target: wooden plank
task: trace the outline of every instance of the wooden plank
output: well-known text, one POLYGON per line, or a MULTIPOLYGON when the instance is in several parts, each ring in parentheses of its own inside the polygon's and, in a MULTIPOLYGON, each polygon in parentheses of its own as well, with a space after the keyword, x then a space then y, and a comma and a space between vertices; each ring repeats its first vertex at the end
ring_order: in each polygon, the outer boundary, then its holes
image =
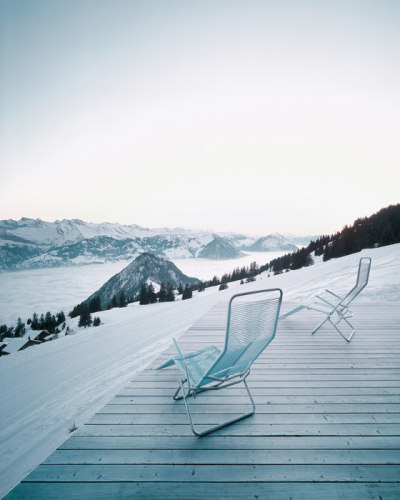
POLYGON ((399 489, 398 484, 388 483, 355 483, 347 482, 341 483, 267 482, 260 482, 236 483, 230 474, 223 483, 202 482, 195 485, 191 483, 173 482, 162 483, 158 481, 150 483, 139 482, 83 483, 21 483, 5 498, 9 500, 28 500, 37 499, 58 500, 97 499, 102 500, 125 499, 146 500, 150 499, 169 500, 201 500, 206 498, 231 499, 242 500, 247 498, 275 500, 289 499, 296 500, 319 500, 323 499, 336 500, 372 499, 399 500, 399 489))
POLYGON ((173 437, 159 436, 115 437, 105 436, 100 437, 96 436, 87 437, 72 436, 58 448, 61 449, 207 449, 211 450, 220 449, 238 450, 249 449, 280 449, 285 450, 300 449, 304 450, 311 449, 377 449, 400 450, 400 436, 304 436, 258 436, 252 437, 244 436, 221 436, 211 435, 204 439, 199 439, 194 436, 179 436, 173 437))
MULTIPOLYGON (((400 394, 400 382, 397 380, 343 380, 339 381, 335 380, 311 380, 307 377, 300 380, 296 377, 291 380, 265 380, 261 379, 257 380, 253 377, 249 377, 248 383, 252 393, 256 395, 258 390, 274 391, 279 390, 286 391, 292 389, 301 389, 331 392, 331 390, 350 391, 350 390, 365 391, 396 391, 400 394)), ((119 395, 133 395, 137 393, 144 394, 148 391, 159 391, 165 395, 166 389, 173 391, 178 387, 178 377, 174 376, 161 380, 148 380, 138 379, 137 384, 131 383, 121 390, 119 395)), ((235 386, 231 386, 232 391, 239 390, 235 386)))
POLYGON ((92 465, 88 464, 84 467, 70 464, 54 465, 47 464, 38 466, 24 481, 31 482, 42 482, 46 481, 61 482, 84 482, 88 481, 105 482, 113 481, 122 482, 127 481, 132 482, 139 481, 143 482, 154 481, 168 482, 173 481, 194 483, 208 481, 215 483, 226 482, 227 477, 232 477, 237 482, 261 481, 294 482, 306 481, 311 482, 340 482, 349 481, 350 477, 352 482, 400 482, 400 465, 348 465, 315 465, 255 464, 249 465, 225 464, 212 467, 203 464, 189 465, 133 465, 121 464, 117 466, 111 465, 92 465))
MULTIPOLYGON (((400 410, 400 404, 387 404, 383 405, 379 403, 374 404, 352 403, 313 404, 289 403, 285 404, 257 404, 257 413, 341 413, 345 412, 352 413, 388 413, 393 412, 398 413, 400 410)), ((126 405, 116 404, 104 406, 98 413, 130 413, 134 414, 147 413, 169 413, 174 414, 185 413, 183 402, 173 404, 172 403, 148 405, 144 404, 138 405, 126 405)), ((191 411, 193 414, 206 412, 207 413, 242 413, 245 405, 234 405, 196 404, 191 406, 191 411)))
POLYGON ((383 464, 400 465, 400 450, 366 450, 352 449, 290 450, 289 454, 287 450, 263 450, 241 450, 239 455, 227 450, 214 450, 211 454, 209 450, 195 449, 161 450, 116 450, 112 449, 102 450, 57 450, 43 463, 48 464, 116 464, 210 464, 308 464, 383 464))
MULTIPOLYGON (((369 404, 400 404, 400 395, 396 394, 364 395, 355 394, 347 395, 327 395, 315 394, 307 395, 303 394, 297 395, 282 395, 276 394, 262 395, 258 394, 255 398, 256 405, 295 404, 354 404, 358 403, 369 404)), ((169 404, 176 405, 181 403, 173 401, 170 395, 166 395, 150 396, 128 396, 120 395, 111 399, 108 405, 161 405, 169 404)), ((219 405, 235 405, 246 404, 247 402, 243 395, 210 393, 207 392, 189 400, 191 406, 201 406, 209 404, 215 404, 217 400, 219 405)))
MULTIPOLYGON (((354 374, 350 376, 346 375, 342 377, 340 373, 333 375, 325 375, 320 378, 311 377, 306 374, 300 375, 274 375, 250 374, 248 380, 250 387, 293 387, 297 386, 328 387, 344 387, 349 386, 358 387, 365 386, 369 387, 380 386, 393 386, 398 387, 400 378, 395 377, 380 376, 379 372, 376 374, 365 376, 354 374)), ((135 380, 129 382, 126 388, 133 387, 149 387, 149 383, 155 382, 156 386, 161 387, 171 387, 171 382, 173 382, 172 387, 178 387, 179 373, 170 370, 164 374, 164 378, 160 378, 159 372, 155 372, 147 371, 142 373, 135 384, 135 380)))
MULTIPOLYGON (((378 424, 374 423, 364 424, 298 424, 257 424, 243 421, 234 426, 227 427, 218 431, 218 435, 231 436, 322 436, 371 436, 375 435, 384 436, 400 436, 400 426, 397 424, 378 424)), ((111 424, 95 425, 87 424, 79 429, 75 434, 81 436, 192 436, 191 430, 187 422, 180 424, 119 424, 115 425, 111 424)), ((215 423, 225 422, 225 416, 215 423)), ((203 425, 199 425, 199 430, 203 429, 203 425)), ((204 428, 208 428, 206 424, 204 428)))
MULTIPOLYGON (((302 387, 254 387, 252 383, 249 383, 253 397, 256 396, 304 396, 308 395, 321 396, 360 396, 365 395, 369 396, 386 395, 392 395, 398 397, 400 390, 400 384, 392 387, 377 386, 373 387, 368 386, 364 387, 313 387, 311 383, 309 387, 300 386, 302 387)), ((176 382, 160 388, 155 384, 151 387, 128 387, 120 391, 120 393, 114 397, 112 401, 117 401, 126 403, 126 398, 138 397, 142 398, 143 402, 150 397, 166 397, 171 399, 170 393, 176 392, 177 384, 176 382)), ((221 391, 220 398, 231 398, 232 395, 237 396, 241 395, 243 391, 242 387, 234 386, 225 391, 221 391)))
MULTIPOLYGON (((315 424, 332 423, 347 424, 351 423, 355 424, 366 423, 381 424, 385 423, 400 424, 400 412, 396 413, 296 413, 292 412, 288 413, 260 413, 256 412, 251 418, 251 425, 279 424, 315 424)), ((187 424, 188 420, 186 414, 182 412, 181 414, 159 413, 154 413, 150 414, 142 413, 138 414, 110 413, 96 414, 89 420, 88 424, 106 425, 127 424, 133 425, 154 424, 187 424)), ((216 424, 221 420, 227 420, 233 415, 229 414, 201 413, 196 415, 196 422, 204 424, 216 424)))

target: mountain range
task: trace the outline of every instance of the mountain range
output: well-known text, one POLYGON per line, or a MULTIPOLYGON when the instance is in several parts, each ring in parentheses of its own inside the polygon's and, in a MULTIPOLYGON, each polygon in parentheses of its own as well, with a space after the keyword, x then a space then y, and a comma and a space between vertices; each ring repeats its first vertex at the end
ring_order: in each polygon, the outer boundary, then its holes
POLYGON ((300 241, 293 237, 284 236, 277 233, 261 238, 242 234, 228 233, 216 233, 209 231, 168 228, 149 229, 136 225, 123 225, 116 223, 104 223, 98 224, 85 222, 77 219, 48 222, 37 219, 23 218, 18 221, 12 220, 0 220, 0 271, 62 266, 69 265, 97 263, 133 259, 145 251, 166 259, 187 258, 228 259, 243 256, 242 251, 292 251, 297 249, 300 241))

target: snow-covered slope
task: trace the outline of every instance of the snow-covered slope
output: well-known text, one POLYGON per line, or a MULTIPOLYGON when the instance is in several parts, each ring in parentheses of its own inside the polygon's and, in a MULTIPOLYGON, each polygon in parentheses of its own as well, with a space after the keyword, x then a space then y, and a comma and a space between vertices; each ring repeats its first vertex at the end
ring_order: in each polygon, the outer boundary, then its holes
MULTIPOLYGON (((283 308, 286 300, 305 300, 327 287, 338 293, 348 290, 354 283, 359 259, 363 256, 371 256, 372 264, 369 284, 358 300, 363 301, 379 301, 386 300, 400 302, 400 244, 362 251, 362 252, 326 262, 319 261, 313 266, 271 277, 265 273, 258 277, 256 282, 243 285, 232 283, 227 291, 221 292, 215 287, 199 294, 195 293, 191 300, 141 306, 133 304, 123 309, 115 309, 100 313, 103 326, 79 331, 74 335, 22 351, 0 359, 0 379, 2 383, 0 394, 0 495, 4 494, 52 452, 68 435, 68 429, 74 421, 79 427, 131 378, 134 371, 149 362, 173 336, 177 337, 218 301, 227 301, 235 292, 264 288, 281 287, 284 293, 283 308)), ((72 320, 71 327, 76 330, 76 320, 72 320)))

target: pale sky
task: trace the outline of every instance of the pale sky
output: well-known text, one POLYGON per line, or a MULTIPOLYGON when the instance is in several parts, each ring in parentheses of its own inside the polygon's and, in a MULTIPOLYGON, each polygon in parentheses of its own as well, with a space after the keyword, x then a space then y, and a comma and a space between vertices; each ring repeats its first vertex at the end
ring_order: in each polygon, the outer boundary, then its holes
POLYGON ((395 0, 326 1, 144 0, 0 0, 0 219, 27 217, 47 219, 79 218, 91 222, 109 221, 153 227, 191 227, 266 235, 275 231, 302 234, 331 233, 390 204, 400 202, 400 2, 395 0))

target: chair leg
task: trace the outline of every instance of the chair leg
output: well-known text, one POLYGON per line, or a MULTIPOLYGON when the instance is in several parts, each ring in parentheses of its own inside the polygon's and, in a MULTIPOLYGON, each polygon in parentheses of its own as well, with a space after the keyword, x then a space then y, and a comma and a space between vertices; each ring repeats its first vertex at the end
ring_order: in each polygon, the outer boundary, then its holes
POLYGON ((201 437, 210 433, 216 430, 220 429, 250 416, 254 414, 256 409, 254 401, 247 384, 245 378, 243 381, 250 400, 251 401, 252 409, 250 412, 243 414, 230 420, 220 424, 212 427, 203 431, 197 431, 194 425, 192 418, 189 404, 187 400, 187 395, 185 393, 183 385, 184 381, 180 381, 180 387, 177 392, 181 391, 182 393, 191 429, 194 435, 201 437))
POLYGON ((355 330, 353 326, 345 317, 341 318, 335 324, 329 317, 329 320, 332 325, 344 339, 348 342, 350 342, 355 332, 355 330), (352 331, 351 332, 349 336, 347 338, 337 325, 343 320, 348 324, 352 331))
MULTIPOLYGON (((183 399, 184 395, 183 397, 184 391, 182 389, 182 384, 180 383, 177 390, 176 391, 173 397, 174 400, 179 400, 183 399), (178 395, 181 390, 182 390, 182 395, 178 396, 178 395)), ((185 383, 187 379, 185 379, 181 382, 185 383)))
POLYGON ((326 321, 330 320, 329 316, 327 316, 311 333, 312 335, 318 331, 326 322, 326 321))
MULTIPOLYGON (((181 388, 181 385, 179 385, 173 397, 174 401, 178 401, 184 398, 183 393, 184 395, 184 393, 181 388), (179 392, 181 392, 182 390, 182 395, 178 396, 179 392)), ((198 393, 204 392, 211 389, 200 389, 195 391, 187 392, 186 392, 185 396, 188 397, 192 397, 195 399, 198 393)), ((183 385, 187 380, 188 379, 185 379, 181 381, 183 385)))
POLYGON ((348 320, 348 319, 340 314, 339 315, 339 319, 335 324, 332 320, 330 316, 327 316, 312 332, 312 334, 316 333, 328 320, 330 323, 347 342, 350 342, 355 332, 354 328, 348 320), (352 330, 350 335, 347 338, 337 325, 342 321, 342 320, 346 322, 352 330))

